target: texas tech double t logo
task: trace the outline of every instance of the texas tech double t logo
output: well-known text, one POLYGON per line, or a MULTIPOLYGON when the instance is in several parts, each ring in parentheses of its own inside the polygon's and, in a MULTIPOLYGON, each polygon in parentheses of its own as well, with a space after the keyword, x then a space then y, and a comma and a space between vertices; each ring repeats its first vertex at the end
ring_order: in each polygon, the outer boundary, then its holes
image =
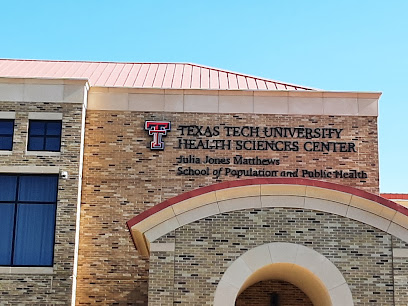
POLYGON ((167 135, 167 131, 170 131, 171 127, 170 122, 164 121, 145 121, 145 130, 149 131, 149 135, 153 135, 153 141, 151 141, 150 146, 151 150, 163 150, 164 148, 164 143, 161 137, 167 135))

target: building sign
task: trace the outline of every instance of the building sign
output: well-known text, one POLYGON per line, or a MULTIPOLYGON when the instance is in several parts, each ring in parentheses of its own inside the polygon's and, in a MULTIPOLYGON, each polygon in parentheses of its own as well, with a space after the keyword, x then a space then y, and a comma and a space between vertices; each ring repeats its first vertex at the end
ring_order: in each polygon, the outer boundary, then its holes
MULTIPOLYGON (((177 125, 177 139, 172 149, 183 151, 192 150, 191 154, 180 155, 174 160, 177 167, 176 174, 182 176, 211 176, 217 179, 224 177, 233 177, 237 179, 253 177, 296 177, 318 179, 367 179, 367 172, 356 169, 341 170, 331 169, 310 169, 304 168, 284 169, 280 168, 280 157, 268 158, 258 156, 246 156, 246 152, 253 154, 257 152, 265 154, 265 151, 284 153, 293 152, 331 154, 335 153, 350 154, 357 153, 356 143, 352 141, 342 141, 342 128, 323 127, 309 128, 305 127, 259 126, 238 126, 218 125, 210 126, 188 125, 177 125), (226 150, 235 152, 226 158, 225 153, 221 157, 218 153, 226 150), (208 152, 204 157, 195 155, 196 150, 208 152)), ((150 146, 152 150, 157 149, 164 150, 164 144, 162 138, 170 129, 170 122, 146 121, 145 128, 153 138, 150 146)))
POLYGON ((164 143, 162 139, 162 136, 166 136, 168 131, 172 130, 171 129, 171 123, 167 121, 145 121, 145 130, 147 130, 149 134, 149 135, 153 136, 153 141, 151 141, 150 145, 150 149, 153 150, 164 150, 164 143))
POLYGON ((317 128, 293 127, 276 127, 244 126, 208 126, 186 125, 179 125, 177 129, 183 137, 178 139, 178 144, 175 149, 227 150, 260 151, 292 151, 296 152, 300 151, 311 152, 356 152, 355 143, 339 141, 343 129, 331 128, 317 128), (302 146, 299 142, 300 138, 306 140, 302 146), (238 137, 241 139, 229 139, 234 137, 238 137))

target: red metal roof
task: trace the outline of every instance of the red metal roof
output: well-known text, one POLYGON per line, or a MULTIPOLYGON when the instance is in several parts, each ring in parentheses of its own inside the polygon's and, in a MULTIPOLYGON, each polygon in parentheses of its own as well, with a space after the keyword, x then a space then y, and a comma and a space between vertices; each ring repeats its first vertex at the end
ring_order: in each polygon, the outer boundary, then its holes
POLYGON ((224 90, 314 90, 310 88, 252 76, 190 63, 133 63, 66 61, 25 60, 5 59, 0 59, 0 77, 33 78, 81 78, 88 79, 90 86, 101 87, 159 88, 164 89, 201 89, 224 90))
POLYGON ((408 194, 391 193, 381 193, 380 196, 387 199, 395 199, 404 200, 408 200, 408 194))

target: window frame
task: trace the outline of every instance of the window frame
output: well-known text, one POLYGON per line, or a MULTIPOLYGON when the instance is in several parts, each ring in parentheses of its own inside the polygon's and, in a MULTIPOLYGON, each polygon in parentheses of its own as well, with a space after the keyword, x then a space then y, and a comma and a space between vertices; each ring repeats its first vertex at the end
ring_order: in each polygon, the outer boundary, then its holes
POLYGON ((56 153, 61 152, 62 144, 62 120, 49 119, 29 119, 28 127, 28 131, 27 152, 51 152, 56 153), (39 122, 44 123, 44 130, 42 135, 31 135, 32 131, 32 123, 34 122, 39 122), (60 131, 59 135, 47 135, 48 128, 48 124, 50 124, 51 123, 58 123, 60 126, 60 131), (58 138, 59 140, 59 145, 57 150, 50 150, 46 149, 46 143, 47 139, 56 139, 58 138), (43 139, 43 142, 42 149, 30 149, 30 145, 32 140, 32 138, 39 138, 43 139))
POLYGON ((12 119, 0 118, 0 122, 11 122, 12 126, 11 133, 11 135, 9 134, 0 134, 0 138, 3 137, 9 137, 11 136, 11 145, 10 149, 4 149, 0 148, 0 151, 3 152, 9 152, 13 150, 14 132, 15 119, 12 119))
POLYGON ((16 177, 16 184, 15 197, 14 201, 0 201, 0 205, 5 204, 13 204, 14 208, 14 216, 12 232, 12 244, 10 258, 10 264, 1 264, 0 262, 0 267, 38 267, 42 268, 47 267, 54 267, 54 260, 56 240, 57 211, 58 198, 59 180, 59 174, 40 174, 18 173, 0 173, 0 176, 16 177), (19 265, 13 263, 14 259, 15 252, 18 211, 18 204, 34 204, 53 205, 53 212, 54 224, 52 230, 53 235, 52 244, 53 245, 52 250, 51 256, 52 260, 50 265, 19 265), (30 177, 28 176, 41 177, 56 177, 56 192, 55 196, 54 201, 19 201, 18 196, 19 196, 20 182, 20 177, 30 177))

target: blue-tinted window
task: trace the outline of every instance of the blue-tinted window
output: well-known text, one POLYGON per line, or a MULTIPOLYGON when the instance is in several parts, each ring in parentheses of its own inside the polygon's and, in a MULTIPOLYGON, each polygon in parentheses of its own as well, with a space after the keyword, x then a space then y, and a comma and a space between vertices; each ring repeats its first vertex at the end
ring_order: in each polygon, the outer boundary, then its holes
POLYGON ((7 266, 52 266, 53 262, 53 256, 55 229, 58 175, 0 175, 0 213, 0 265, 7 266))
POLYGON ((31 266, 43 266, 41 265, 51 266, 53 262, 54 234, 55 222, 55 205, 35 204, 19 204, 17 211, 17 221, 15 227, 15 235, 14 254, 13 261, 14 265, 31 266))
POLYGON ((14 218, 15 208, 15 203, 0 203, 0 265, 5 265, 10 266, 11 264, 12 249, 13 239, 14 218))
POLYGON ((7 150, 11 151, 12 150, 13 142, 14 120, 0 120, 0 150, 7 150))
POLYGON ((62 121, 42 120, 30 120, 29 125, 28 150, 31 151, 52 151, 56 152, 60 151, 61 141, 62 121))
POLYGON ((56 192, 57 188, 57 181, 54 176, 43 176, 29 175, 25 176, 21 175, 19 179, 18 202, 33 202, 48 203, 52 203, 56 202, 56 198, 57 196, 56 192), (49 192, 49 189, 53 190, 55 192, 49 192))

